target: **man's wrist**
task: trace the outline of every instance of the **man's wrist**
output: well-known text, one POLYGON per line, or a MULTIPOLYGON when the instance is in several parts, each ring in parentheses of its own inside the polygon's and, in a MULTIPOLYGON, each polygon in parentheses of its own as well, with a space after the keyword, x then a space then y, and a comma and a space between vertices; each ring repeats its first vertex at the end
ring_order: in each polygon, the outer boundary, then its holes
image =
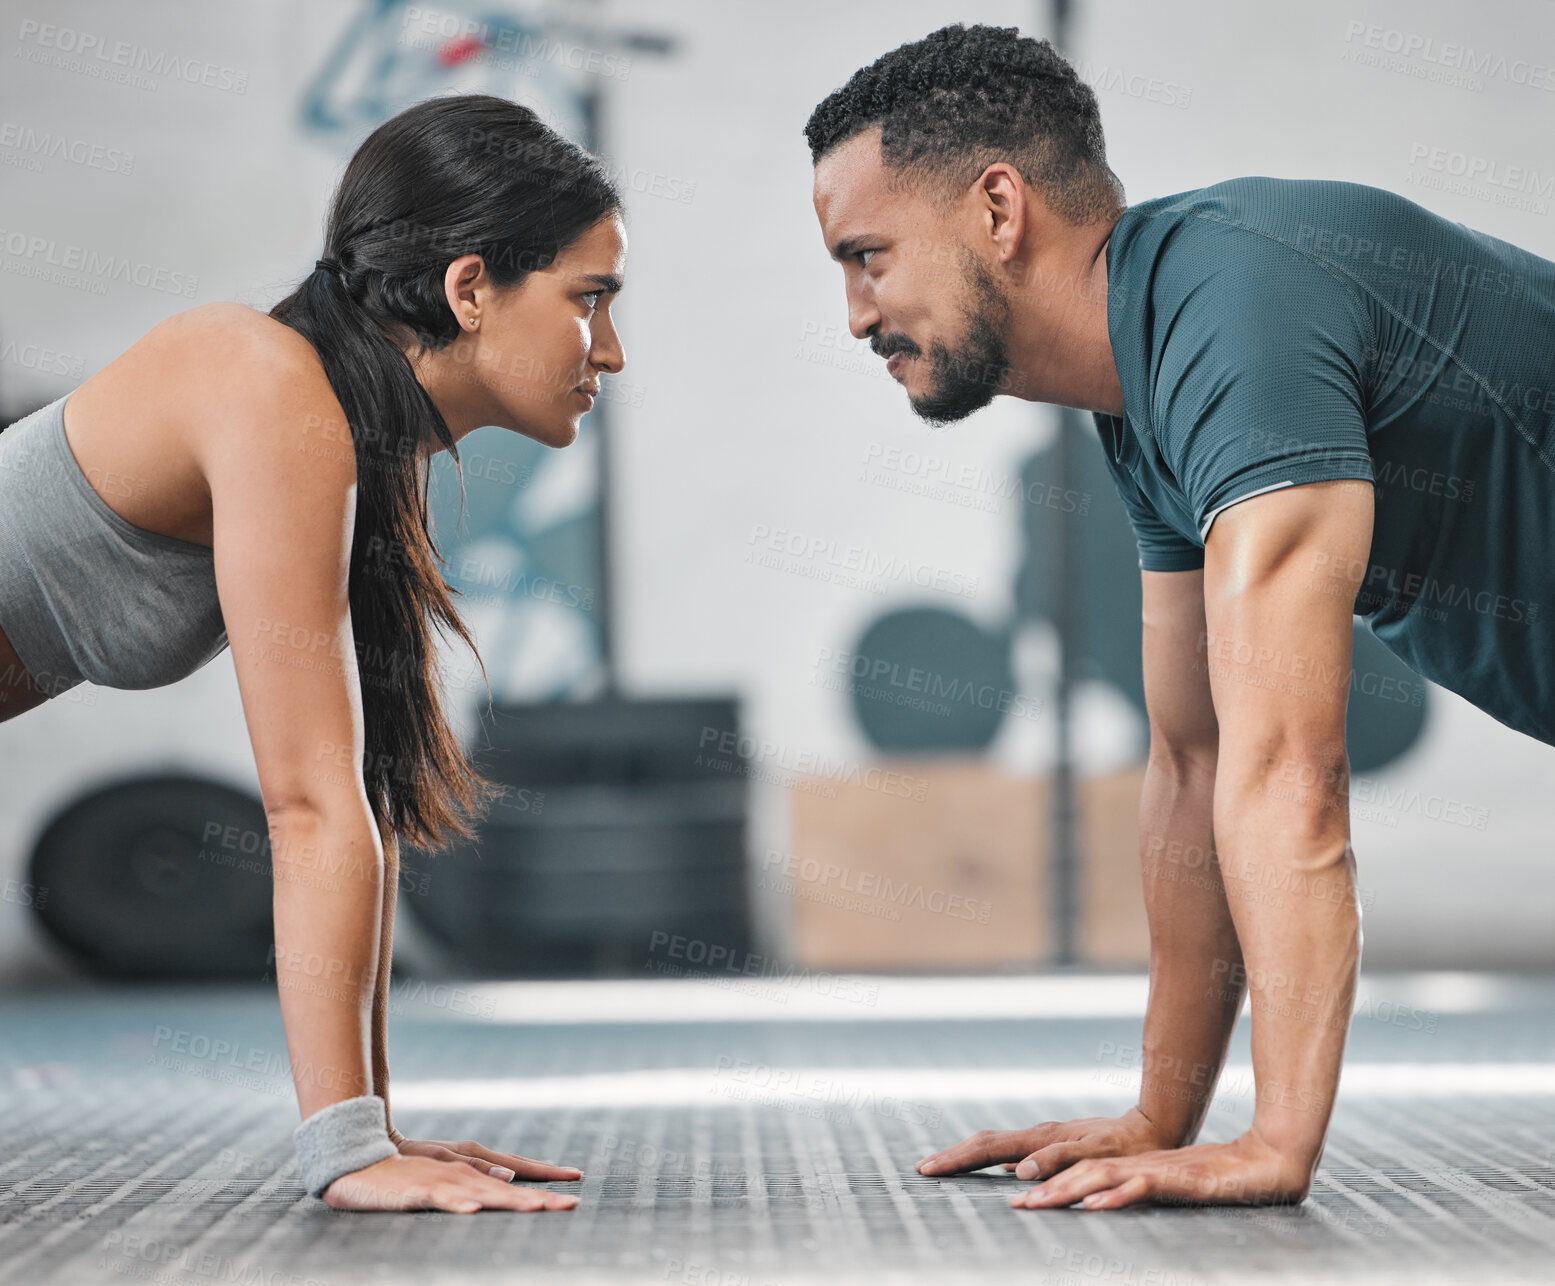
POLYGON ((1267 1125, 1261 1125, 1256 1117, 1242 1137, 1249 1145, 1271 1156, 1277 1156, 1293 1168, 1303 1170, 1310 1174, 1316 1170, 1322 1145, 1318 1143, 1316 1151, 1308 1141, 1280 1137, 1279 1132, 1269 1129, 1267 1125))
POLYGON ((1143 1104, 1136 1103, 1129 1111, 1154 1135, 1156 1139, 1164 1147, 1174 1146, 1168 1135, 1167 1131, 1163 1130, 1158 1120, 1147 1111, 1143 1104))
POLYGON ((1307 1196, 1316 1173, 1319 1157, 1305 1146, 1279 1146, 1269 1141, 1259 1130, 1255 1122, 1237 1141, 1248 1156, 1275 1167, 1278 1172, 1274 1190, 1285 1199, 1299 1201, 1307 1196))
POLYGON ((1160 1106, 1148 1105, 1141 1100, 1131 1110, 1153 1130, 1160 1149, 1173 1149, 1190 1145, 1199 1132, 1194 1118, 1184 1117, 1181 1102, 1160 1106))

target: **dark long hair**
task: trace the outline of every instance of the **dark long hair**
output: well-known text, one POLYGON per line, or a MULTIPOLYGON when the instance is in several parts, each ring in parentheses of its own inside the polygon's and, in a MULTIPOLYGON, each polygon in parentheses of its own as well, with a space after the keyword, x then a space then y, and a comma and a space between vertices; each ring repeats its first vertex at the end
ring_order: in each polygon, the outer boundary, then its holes
POLYGON ((440 351, 462 332, 443 290, 447 265, 462 254, 480 254, 497 288, 516 286, 532 271, 542 270, 599 219, 621 211, 621 198, 601 164, 523 106, 490 94, 437 96, 414 105, 375 128, 350 159, 331 203, 323 253, 342 268, 319 267, 269 313, 307 338, 317 351, 349 427, 357 468, 357 498, 349 577, 349 598, 365 728, 364 782, 374 821, 422 849, 442 846, 446 830, 473 839, 469 821, 500 792, 468 763, 443 712, 433 625, 457 635, 480 657, 444 581, 428 520, 429 455, 440 447, 449 450, 463 476, 457 449, 444 418, 414 373, 407 350, 440 351))

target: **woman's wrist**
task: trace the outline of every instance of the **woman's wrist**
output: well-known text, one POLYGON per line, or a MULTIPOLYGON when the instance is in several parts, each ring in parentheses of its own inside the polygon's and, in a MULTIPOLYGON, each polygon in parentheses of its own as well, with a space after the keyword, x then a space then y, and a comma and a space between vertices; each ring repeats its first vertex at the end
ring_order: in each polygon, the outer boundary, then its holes
POLYGON ((301 1178, 309 1194, 319 1198, 335 1179, 397 1155, 399 1149, 389 1136, 386 1101, 377 1095, 364 1095, 335 1102, 306 1118, 293 1131, 301 1178))

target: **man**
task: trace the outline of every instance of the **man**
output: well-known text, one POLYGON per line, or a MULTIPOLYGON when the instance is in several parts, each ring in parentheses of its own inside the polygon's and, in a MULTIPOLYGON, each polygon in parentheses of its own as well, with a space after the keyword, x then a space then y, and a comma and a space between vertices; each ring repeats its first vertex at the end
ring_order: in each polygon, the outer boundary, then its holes
POLYGON ((1242 178, 1128 208, 1107 161, 1095 95, 1049 45, 1004 29, 954 25, 888 53, 822 102, 808 121, 816 210, 828 249, 844 270, 851 331, 884 358, 918 413, 937 424, 961 419, 1002 393, 1092 411, 1106 460, 1137 535, 1143 588, 1143 669, 1151 739, 1139 828, 1152 960, 1139 1104, 1124 1115, 980 1134, 919 1163, 932 1176, 999 1164, 1041 1184, 1013 1205, 1116 1207, 1147 1198, 1259 1203, 1303 1200, 1323 1150, 1351 1014, 1361 941, 1349 822, 1345 723, 1354 614, 1412 668, 1543 743, 1555 736, 1555 264, 1377 189, 1348 183, 1242 178), (1256 1099, 1251 1128, 1230 1144, 1194 1146, 1249 984, 1256 1099), (1183 854, 1212 854, 1207 870, 1185 871, 1183 854))

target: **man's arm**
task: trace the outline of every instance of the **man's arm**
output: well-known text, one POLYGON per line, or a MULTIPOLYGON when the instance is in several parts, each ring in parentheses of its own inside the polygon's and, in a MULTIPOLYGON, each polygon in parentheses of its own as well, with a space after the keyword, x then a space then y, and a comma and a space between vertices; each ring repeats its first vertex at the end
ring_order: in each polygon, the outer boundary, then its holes
POLYGON ((1236 504, 1216 521, 1206 545, 1206 608, 1211 655, 1228 655, 1230 664, 1211 668, 1211 679, 1222 732, 1215 799, 1215 829, 1231 912, 1241 940, 1252 998, 1252 1044, 1257 1100, 1251 1132, 1293 1162, 1304 1196, 1323 1149, 1351 1016, 1362 941, 1348 809, 1349 773, 1345 734, 1355 599, 1369 559, 1374 517, 1373 486, 1361 481, 1335 481, 1288 488, 1236 504))
POLYGON ((1218 518, 1205 547, 1206 655, 1219 733, 1213 800, 1213 827, 1226 899, 1241 951, 1212 962, 1212 972, 1238 993, 1245 979, 1251 988, 1256 1102, 1251 1130, 1231 1143, 1080 1162, 1015 1203, 1040 1208, 1083 1200, 1091 1207, 1113 1207, 1156 1196, 1234 1203, 1284 1202, 1304 1199, 1322 1153, 1348 1031, 1361 945, 1348 812, 1348 764, 1344 737, 1355 597, 1369 557, 1373 517, 1372 484, 1346 480, 1294 486, 1237 503, 1218 518))
POLYGON ((1162 1147, 1175 1148, 1194 1141, 1204 1121, 1244 997, 1240 971, 1234 978, 1217 976, 1225 961, 1241 963, 1240 947, 1215 852, 1213 814, 1220 735, 1204 648, 1206 629, 1203 568, 1176 572, 1143 571, 1143 674, 1151 743, 1139 809, 1141 867, 1150 938, 1150 992, 1142 1039, 1140 1111, 1156 1125, 1162 1147))
POLYGON ((1004 1162, 1021 1179, 1047 1178, 1086 1158, 1120 1157, 1177 1147, 1193 1141, 1202 1125, 1242 1002, 1241 976, 1218 977, 1223 962, 1241 960, 1236 932, 1214 855, 1213 812, 1219 733, 1204 650, 1206 630, 1203 569, 1142 572, 1142 659, 1150 742, 1139 816, 1140 860, 1150 932, 1150 989, 1141 1050, 1142 1075, 1139 1104, 1124 1115, 1045 1123, 1027 1129, 982 1132, 919 1163, 920 1173, 946 1174, 1004 1162))

